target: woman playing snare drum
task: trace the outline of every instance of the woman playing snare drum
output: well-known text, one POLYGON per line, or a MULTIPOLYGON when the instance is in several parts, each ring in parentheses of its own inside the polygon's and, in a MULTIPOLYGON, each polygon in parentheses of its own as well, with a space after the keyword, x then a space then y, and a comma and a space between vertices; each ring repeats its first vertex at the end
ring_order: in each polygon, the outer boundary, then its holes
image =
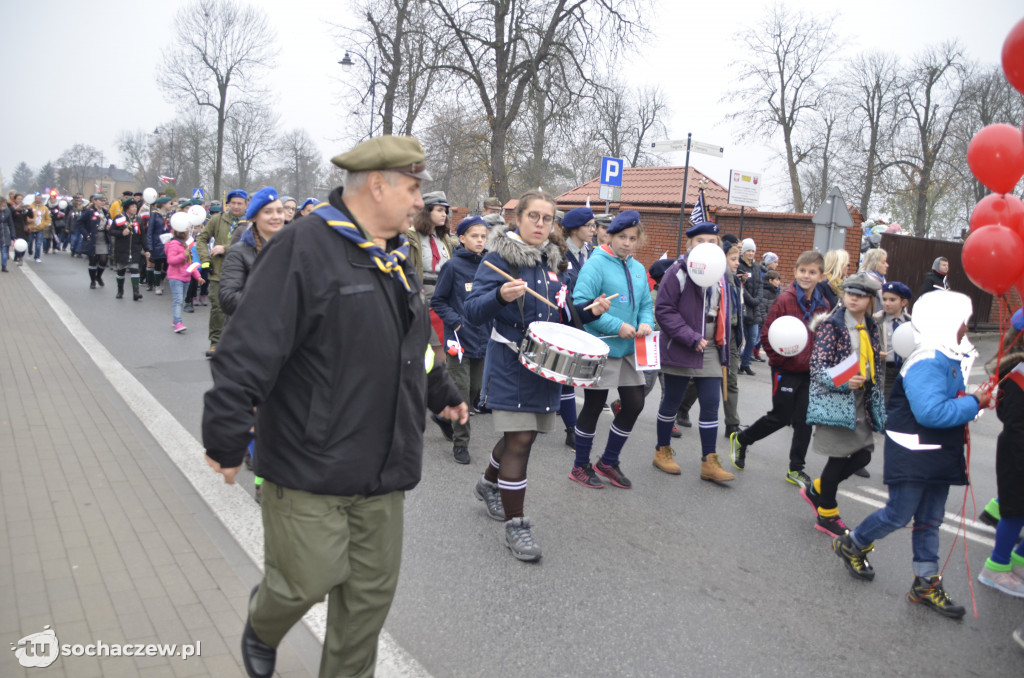
POLYGON ((549 432, 555 429, 560 403, 561 385, 535 374, 519 363, 518 350, 530 323, 538 321, 560 322, 581 327, 608 309, 611 303, 602 297, 592 311, 584 310, 585 303, 574 305, 557 272, 561 257, 557 246, 547 240, 554 220, 555 201, 548 193, 531 191, 520 197, 516 210, 518 227, 512 232, 502 227, 492 228, 488 238, 487 254, 477 271, 471 291, 463 304, 467 323, 485 325, 493 321, 493 329, 487 345, 481 397, 482 406, 492 409, 493 428, 503 435, 493 449, 488 467, 474 489, 476 496, 485 503, 489 517, 505 522, 504 541, 515 557, 526 562, 541 558, 541 550, 533 537, 530 520, 524 514, 527 466, 531 448, 538 432, 549 432), (556 310, 527 292, 527 288, 560 307, 556 310), (517 280, 511 281, 489 268, 487 262, 506 272, 517 280))
POLYGON ((650 335, 654 322, 653 305, 647 282, 646 269, 632 256, 642 245, 643 231, 638 211, 627 210, 618 214, 607 229, 611 243, 601 245, 581 269, 574 290, 580 298, 592 298, 600 294, 617 295, 609 312, 586 326, 587 331, 603 339, 609 346, 609 358, 596 385, 586 389, 583 407, 579 414, 575 432, 576 459, 569 475, 570 479, 588 488, 601 489, 604 485, 597 475, 605 476, 613 486, 628 489, 632 484, 619 468, 619 455, 644 405, 645 376, 636 368, 635 338, 650 335), (590 464, 590 456, 597 423, 610 388, 617 388, 621 405, 611 424, 605 450, 595 467, 590 464))

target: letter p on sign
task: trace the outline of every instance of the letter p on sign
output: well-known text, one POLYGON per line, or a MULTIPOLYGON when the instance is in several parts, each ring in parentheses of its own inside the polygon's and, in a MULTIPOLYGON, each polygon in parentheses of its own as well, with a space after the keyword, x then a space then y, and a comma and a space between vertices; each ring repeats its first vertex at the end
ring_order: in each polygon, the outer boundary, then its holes
POLYGON ((606 157, 602 157, 601 184, 614 186, 618 187, 622 187, 622 176, 623 160, 619 158, 606 157))

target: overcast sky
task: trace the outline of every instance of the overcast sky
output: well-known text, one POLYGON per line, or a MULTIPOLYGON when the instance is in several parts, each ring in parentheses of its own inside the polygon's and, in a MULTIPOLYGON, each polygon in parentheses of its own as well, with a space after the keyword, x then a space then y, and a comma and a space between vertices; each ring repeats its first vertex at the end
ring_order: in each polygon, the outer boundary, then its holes
MULTIPOLYGON (((0 63, 8 83, 0 117, 3 141, 0 151, 0 168, 6 183, 19 161, 26 161, 34 171, 75 143, 86 143, 104 150, 106 163, 122 165, 115 141, 121 130, 149 131, 175 117, 174 106, 165 99, 153 80, 162 50, 169 44, 177 2, 140 2, 136 0, 36 0, 31 8, 11 9, 12 0, 4 0, 7 27, 0 42, 0 63), (34 26, 50 30, 21 30, 34 26)), ((759 17, 769 3, 749 0, 690 2, 660 1, 656 17, 649 20, 654 36, 640 52, 621 63, 621 75, 637 84, 658 83, 666 93, 673 113, 668 123, 670 139, 684 139, 689 131, 695 140, 725 146, 724 159, 693 154, 691 164, 727 186, 729 169, 761 171, 768 192, 762 194, 762 208, 780 207, 785 199, 776 188, 784 183, 783 169, 766 147, 736 143, 734 123, 724 120, 730 106, 719 101, 733 83, 729 63, 744 56, 734 35, 759 17)), ((368 123, 339 113, 337 102, 342 93, 340 60, 345 48, 334 39, 331 25, 347 21, 346 2, 337 0, 261 0, 278 32, 279 66, 267 76, 266 86, 277 94, 273 104, 282 116, 281 130, 306 127, 328 157, 342 150, 345 138, 368 123)), ((908 59, 923 47, 956 37, 976 61, 997 66, 1003 41, 1010 28, 1024 16, 1024 3, 1019 0, 866 0, 839 3, 819 0, 790 0, 785 4, 823 14, 841 11, 836 33, 847 42, 846 55, 869 49, 886 49, 908 59)), ((671 154, 670 163, 683 165, 683 154, 671 154)))

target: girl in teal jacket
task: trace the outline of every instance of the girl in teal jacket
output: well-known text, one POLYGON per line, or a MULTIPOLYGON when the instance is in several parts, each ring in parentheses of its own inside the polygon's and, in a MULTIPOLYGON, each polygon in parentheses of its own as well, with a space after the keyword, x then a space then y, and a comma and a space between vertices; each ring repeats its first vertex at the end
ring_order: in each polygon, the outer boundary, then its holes
POLYGON ((584 405, 578 416, 575 437, 576 458, 569 478, 588 488, 599 489, 605 487, 597 475, 605 476, 615 487, 628 489, 632 484, 620 469, 619 456, 644 405, 644 377, 637 369, 635 353, 635 338, 650 335, 654 324, 653 303, 648 286, 645 267, 632 256, 642 246, 643 230, 638 211, 628 210, 618 214, 607 230, 611 242, 596 249, 581 269, 574 290, 574 296, 581 299, 617 294, 609 311, 584 327, 587 331, 605 341, 609 347, 609 357, 597 385, 585 390, 584 405), (605 451, 595 467, 590 464, 590 455, 596 430, 596 424, 611 388, 617 388, 621 407, 611 424, 605 451))

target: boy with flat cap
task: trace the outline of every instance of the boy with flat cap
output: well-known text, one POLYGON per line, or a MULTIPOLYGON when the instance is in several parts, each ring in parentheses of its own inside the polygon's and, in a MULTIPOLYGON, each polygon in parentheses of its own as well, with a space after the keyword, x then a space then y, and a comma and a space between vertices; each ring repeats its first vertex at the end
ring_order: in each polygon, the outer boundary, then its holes
POLYGON ((263 478, 262 510, 265 539, 265 576, 252 594, 242 640, 242 659, 250 676, 271 677, 280 640, 311 606, 328 597, 328 619, 320 670, 322 676, 372 676, 376 668, 378 638, 394 596, 402 547, 404 494, 420 482, 424 408, 465 424, 469 409, 428 346, 430 331, 428 312, 403 234, 423 204, 419 183, 428 178, 422 148, 415 138, 383 136, 368 140, 331 161, 348 172, 344 187, 334 188, 327 202, 282 229, 265 247, 211 363, 214 386, 205 395, 203 438, 209 465, 231 484, 242 465, 254 423, 258 448, 254 471, 263 478))

